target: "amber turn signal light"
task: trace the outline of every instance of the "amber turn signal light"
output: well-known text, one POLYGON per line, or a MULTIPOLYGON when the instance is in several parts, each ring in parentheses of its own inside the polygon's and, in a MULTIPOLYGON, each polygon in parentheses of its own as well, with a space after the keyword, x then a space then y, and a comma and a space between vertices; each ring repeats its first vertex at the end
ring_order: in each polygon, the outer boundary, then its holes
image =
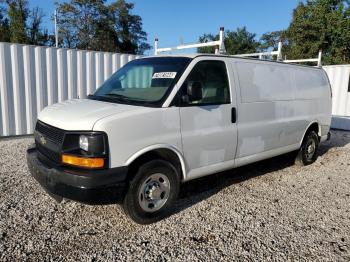
POLYGON ((102 158, 90 158, 80 157, 69 155, 62 154, 62 162, 69 165, 86 168, 100 168, 104 167, 104 159, 102 158))

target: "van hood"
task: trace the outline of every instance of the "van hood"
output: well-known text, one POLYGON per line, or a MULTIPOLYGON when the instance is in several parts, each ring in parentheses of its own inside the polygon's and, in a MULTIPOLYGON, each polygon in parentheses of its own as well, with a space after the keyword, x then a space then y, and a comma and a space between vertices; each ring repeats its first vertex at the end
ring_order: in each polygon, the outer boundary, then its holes
POLYGON ((47 107, 42 111, 38 114, 38 120, 39 120, 49 125, 62 129, 72 131, 85 131, 93 130, 94 124, 99 120, 105 117, 123 112, 128 111, 140 110, 141 106, 134 106, 107 102, 88 99, 74 99, 59 103, 47 107))

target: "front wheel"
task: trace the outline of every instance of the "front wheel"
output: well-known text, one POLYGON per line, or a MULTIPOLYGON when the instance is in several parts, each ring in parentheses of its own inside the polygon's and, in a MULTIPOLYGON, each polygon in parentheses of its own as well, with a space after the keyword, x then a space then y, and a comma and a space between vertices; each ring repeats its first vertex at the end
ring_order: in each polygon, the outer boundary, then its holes
POLYGON ((318 136, 314 131, 310 131, 306 136, 303 142, 296 158, 296 164, 297 164, 305 166, 311 164, 317 160, 318 154, 319 141, 318 136))
POLYGON ((123 206, 126 214, 137 223, 142 224, 149 224, 157 221, 163 218, 169 214, 172 206, 177 198, 179 192, 180 182, 179 174, 174 166, 168 162, 163 160, 153 160, 141 166, 134 177, 130 182, 128 191, 124 199, 123 206))

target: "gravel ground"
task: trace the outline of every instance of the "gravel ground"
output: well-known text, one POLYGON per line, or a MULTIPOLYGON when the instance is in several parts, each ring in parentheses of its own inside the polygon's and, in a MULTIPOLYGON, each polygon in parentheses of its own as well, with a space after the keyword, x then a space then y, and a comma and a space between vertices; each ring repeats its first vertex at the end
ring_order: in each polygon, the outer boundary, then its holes
POLYGON ((25 148, 32 142, 32 138, 0 139, 0 261, 37 260, 73 261, 148 260, 166 261, 171 260, 284 260, 350 261, 350 132, 334 131, 332 140, 323 144, 320 149, 321 155, 314 165, 303 167, 294 166, 289 155, 279 157, 191 182, 184 185, 173 215, 155 224, 146 226, 136 225, 127 219, 119 205, 90 206, 68 201, 59 204, 49 197, 29 175, 25 159, 25 148))

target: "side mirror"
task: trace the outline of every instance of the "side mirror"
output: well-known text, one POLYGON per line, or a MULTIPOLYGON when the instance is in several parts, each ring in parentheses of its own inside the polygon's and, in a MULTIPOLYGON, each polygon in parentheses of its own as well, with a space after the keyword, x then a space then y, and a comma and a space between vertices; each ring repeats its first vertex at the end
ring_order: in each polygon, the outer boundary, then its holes
POLYGON ((203 87, 202 88, 202 83, 198 81, 187 82, 187 92, 188 98, 190 102, 194 101, 198 101, 202 99, 203 97, 202 91, 203 87))

